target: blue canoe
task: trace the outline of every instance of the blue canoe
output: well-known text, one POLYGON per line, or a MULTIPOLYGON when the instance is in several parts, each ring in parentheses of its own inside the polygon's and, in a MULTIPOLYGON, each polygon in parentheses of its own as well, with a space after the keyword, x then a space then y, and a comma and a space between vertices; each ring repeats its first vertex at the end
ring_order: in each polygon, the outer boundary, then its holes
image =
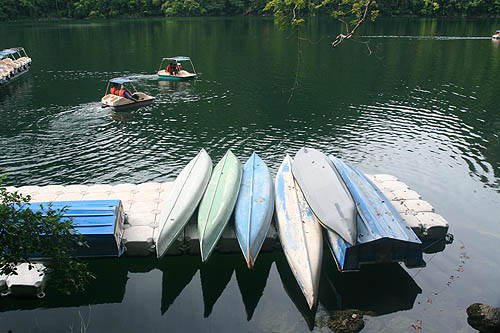
MULTIPOLYGON (((63 215, 63 219, 72 218, 77 233, 83 235, 84 239, 88 246, 81 246, 77 248, 76 257, 117 257, 123 254, 124 250, 122 246, 123 226, 125 218, 123 207, 120 200, 93 200, 91 201, 66 201, 52 202, 52 209, 57 210, 67 207, 63 215)), ((35 202, 27 205, 33 212, 46 211, 48 207, 49 202, 35 202)))
POLYGON ((329 154, 330 159, 346 184, 355 202, 357 209, 357 227, 358 235, 356 244, 351 246, 335 233, 331 232, 327 233, 328 242, 341 271, 358 270, 362 264, 369 263, 404 262, 407 267, 424 267, 425 263, 422 257, 422 243, 390 201, 385 196, 367 177, 354 167, 345 163, 329 154))
POLYGON ((238 197, 235 208, 235 231, 237 238, 239 244, 247 263, 248 269, 253 267, 269 229, 273 213, 274 205, 274 200, 272 179, 266 164, 258 155, 254 152, 244 166, 241 184, 238 197))

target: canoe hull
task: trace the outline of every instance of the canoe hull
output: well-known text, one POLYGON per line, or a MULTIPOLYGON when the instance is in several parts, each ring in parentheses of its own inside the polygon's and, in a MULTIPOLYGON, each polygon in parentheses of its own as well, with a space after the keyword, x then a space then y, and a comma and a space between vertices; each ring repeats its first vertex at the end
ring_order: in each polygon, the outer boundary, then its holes
POLYGON ((328 229, 337 233, 350 244, 355 244, 357 238, 356 215, 356 207, 349 191, 330 160, 324 154, 317 150, 310 148, 301 148, 296 155, 293 164, 293 175, 301 189, 308 204, 322 225, 328 229))
POLYGON ((242 169, 241 164, 235 155, 229 149, 228 151, 214 169, 208 185, 199 207, 198 216, 198 228, 200 240, 200 250, 203 262, 207 260, 214 249, 224 229, 229 221, 237 199, 242 177, 242 169))
POLYGON ((268 168, 262 159, 255 152, 244 165, 241 185, 235 208, 235 231, 239 245, 246 260, 248 267, 252 268, 256 260, 269 229, 273 213, 274 205, 274 197, 272 181, 268 168))
POLYGON ((357 224, 358 232, 358 243, 352 247, 333 233, 328 233, 327 238, 340 270, 344 271, 351 270, 358 270, 362 264, 371 263, 404 262, 409 267, 420 267, 425 266, 422 256, 422 246, 421 242, 396 209, 380 190, 364 175, 354 167, 330 155, 329 157, 348 187, 358 208, 357 224))
POLYGON ((276 176, 275 185, 275 196, 276 218, 280 239, 285 255, 292 271, 311 309, 314 307, 317 301, 323 247, 322 234, 322 229, 318 221, 310 209, 294 179, 291 171, 292 167, 292 159, 287 155, 280 167, 276 176))
POLYGON ((178 237, 193 214, 200 201, 209 181, 212 170, 212 162, 210 156, 203 148, 184 168, 175 180, 172 190, 167 198, 161 213, 159 223, 160 232, 156 244, 157 257, 160 258, 164 256, 170 246, 178 237))

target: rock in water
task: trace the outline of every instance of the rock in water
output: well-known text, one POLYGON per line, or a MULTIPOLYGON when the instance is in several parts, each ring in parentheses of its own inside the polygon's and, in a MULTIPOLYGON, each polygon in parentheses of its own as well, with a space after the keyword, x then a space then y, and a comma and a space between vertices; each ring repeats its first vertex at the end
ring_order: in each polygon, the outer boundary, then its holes
POLYGON ((353 310, 346 310, 344 311, 336 311, 330 314, 330 318, 326 320, 326 324, 333 332, 340 333, 355 333, 359 332, 364 328, 364 324, 363 315, 359 311, 353 310))
POLYGON ((468 316, 467 321, 469 325, 481 332, 487 332, 500 333, 500 309, 495 307, 490 306, 485 304, 478 303, 474 303, 468 307, 466 311, 468 316))

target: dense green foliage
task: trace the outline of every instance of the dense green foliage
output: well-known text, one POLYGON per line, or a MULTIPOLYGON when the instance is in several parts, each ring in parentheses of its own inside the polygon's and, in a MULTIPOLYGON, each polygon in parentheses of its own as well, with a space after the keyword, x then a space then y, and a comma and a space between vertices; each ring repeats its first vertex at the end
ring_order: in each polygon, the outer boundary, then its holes
MULTIPOLYGON (((363 0, 316 1, 312 0, 207 0, 0 0, 0 20, 13 20, 27 18, 39 19, 56 17, 75 18, 102 18, 124 16, 189 16, 212 15, 262 15, 265 4, 281 2, 293 8, 296 4, 301 11, 303 15, 316 14, 331 14, 332 10, 324 10, 321 6, 335 4, 335 7, 357 2, 362 6, 363 0)), ((500 0, 383 0, 378 2, 378 8, 382 15, 464 16, 500 16, 500 0)), ((349 8, 355 10, 360 5, 349 8)))
POLYGON ((83 245, 80 238, 76 235, 72 220, 62 218, 65 210, 55 210, 50 206, 42 208, 44 212, 35 212, 24 205, 30 201, 29 196, 24 196, 16 192, 12 193, 1 187, 2 176, 0 180, 0 274, 16 274, 16 265, 25 262, 31 263, 33 254, 50 259, 43 261, 51 278, 51 285, 61 291, 69 292, 82 290, 92 276, 88 270, 86 263, 76 260, 73 255, 76 246, 83 245))

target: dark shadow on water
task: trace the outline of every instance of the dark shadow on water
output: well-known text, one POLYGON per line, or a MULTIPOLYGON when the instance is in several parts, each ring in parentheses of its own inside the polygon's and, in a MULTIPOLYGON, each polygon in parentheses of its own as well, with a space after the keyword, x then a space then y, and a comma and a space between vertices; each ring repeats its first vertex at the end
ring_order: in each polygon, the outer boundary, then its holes
POLYGON ((441 252, 446 248, 446 245, 448 245, 452 244, 454 240, 454 236, 452 234, 448 233, 441 239, 432 241, 422 242, 423 252, 429 254, 431 254, 441 252))
POLYGON ((263 294, 272 264, 274 261, 274 255, 271 253, 260 253, 254 266, 252 269, 248 269, 246 262, 242 256, 236 268, 236 277, 247 315, 247 321, 250 321, 263 294))
POLYGON ((46 297, 42 299, 8 297, 1 300, 0 305, 0 312, 21 309, 51 308, 70 307, 96 304, 121 303, 123 300, 128 279, 127 272, 147 272, 154 268, 155 262, 148 258, 104 258, 100 259, 87 260, 89 269, 96 278, 91 281, 84 292, 70 295, 63 294, 51 287, 49 280, 45 291, 46 297))
POLYGON ((169 308, 185 287, 189 284, 200 267, 201 262, 198 256, 173 256, 164 258, 163 258, 157 267, 163 272, 162 281, 161 313, 161 315, 165 314, 169 308))
POLYGON ((211 313, 215 304, 231 279, 233 272, 241 259, 241 255, 212 253, 208 261, 201 264, 200 275, 204 304, 204 317, 207 318, 211 313))
POLYGON ((26 96, 30 96, 33 86, 33 77, 31 71, 11 81, 10 83, 0 86, 0 103, 14 103, 19 100, 26 98, 26 96))
POLYGON ((276 266, 281 280, 284 288, 287 294, 295 305, 303 317, 310 331, 312 331, 315 325, 316 307, 311 310, 292 272, 283 252, 276 252, 275 255, 276 266))
POLYGON ((417 295, 423 291, 401 265, 397 263, 388 264, 366 265, 358 272, 350 272, 340 273, 331 255, 324 257, 323 263, 322 278, 320 282, 319 301, 327 311, 332 311, 350 309, 356 309, 367 312, 371 315, 378 316, 404 310, 412 309, 417 295))

